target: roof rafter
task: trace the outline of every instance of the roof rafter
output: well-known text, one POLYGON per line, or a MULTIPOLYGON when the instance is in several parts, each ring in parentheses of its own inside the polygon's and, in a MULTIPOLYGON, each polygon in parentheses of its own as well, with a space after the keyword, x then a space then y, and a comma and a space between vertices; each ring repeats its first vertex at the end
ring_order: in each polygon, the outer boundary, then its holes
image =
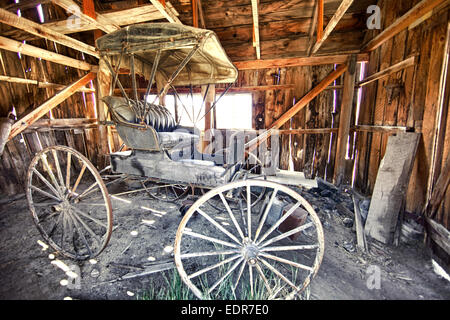
POLYGON ((96 66, 94 66, 84 61, 82 61, 69 57, 50 51, 33 46, 20 42, 7 38, 0 36, 0 49, 4 49, 9 51, 18 52, 22 54, 42 59, 64 65, 80 69, 89 71, 95 69, 96 66))
POLYGON ((160 12, 169 22, 174 23, 182 24, 182 23, 178 18, 173 8, 168 1, 163 4, 158 0, 150 0, 150 1, 160 12))
POLYGON ((86 14, 84 14, 77 4, 72 0, 50 0, 55 4, 66 10, 66 11, 73 12, 74 8, 78 8, 76 15, 80 18, 83 24, 89 24, 93 25, 97 29, 99 29, 107 33, 110 33, 121 28, 113 21, 98 13, 96 19, 93 18, 86 14))
POLYGON ((75 39, 59 33, 49 28, 44 25, 39 24, 27 19, 16 15, 6 10, 0 8, 0 22, 25 31, 39 37, 54 41, 62 45, 73 48, 80 51, 98 58, 98 53, 96 52, 94 47, 75 39))
POLYGON ((258 4, 259 0, 251 0, 252 7, 253 25, 254 38, 253 45, 255 47, 256 51, 256 55, 258 60, 261 59, 261 51, 260 40, 259 23, 258 4))
MULTIPOLYGON (((345 14, 349 7, 353 4, 354 0, 343 0, 341 4, 332 18, 327 25, 327 26, 324 31, 322 37, 318 37, 317 41, 312 51, 313 54, 317 52, 329 36, 339 22, 345 14)), ((320 20, 320 16, 319 14, 319 18, 320 20)))

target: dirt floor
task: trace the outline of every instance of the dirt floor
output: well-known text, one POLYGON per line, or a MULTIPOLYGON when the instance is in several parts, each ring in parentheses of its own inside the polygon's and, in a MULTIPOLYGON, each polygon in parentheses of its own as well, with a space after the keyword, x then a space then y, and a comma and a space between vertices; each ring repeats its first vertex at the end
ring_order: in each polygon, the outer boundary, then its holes
MULTIPOLYGON (((145 293, 152 286, 164 283, 160 273, 152 274, 134 279, 114 281, 120 277, 162 262, 170 263, 173 259, 171 251, 177 227, 181 219, 179 208, 182 202, 170 203, 151 200, 144 193, 120 197, 124 200, 113 200, 114 220, 115 228, 108 246, 96 259, 77 264, 60 256, 53 257, 51 248, 45 249, 38 241, 42 239, 32 220, 25 197, 2 199, 0 207, 0 299, 62 299, 69 297, 76 299, 135 299, 145 293), (77 282, 64 283, 68 278, 64 269, 65 265, 82 275, 77 282), (55 259, 62 261, 64 265, 55 265, 55 259), (143 220, 155 221, 150 227, 143 220)), ((314 206, 321 219, 325 234, 325 251, 324 258, 317 276, 312 282, 310 289, 310 300, 346 300, 375 299, 379 300, 414 299, 450 299, 450 282, 434 273, 429 254, 420 242, 395 247, 369 242, 371 253, 360 253, 356 248, 356 235, 352 228, 344 225, 343 219, 352 218, 347 210, 339 210, 336 204, 343 203, 351 210, 351 198, 348 194, 326 189, 301 190, 301 194, 314 206), (380 280, 377 284, 377 274, 380 280)), ((130 186, 120 186, 125 190, 130 186)))

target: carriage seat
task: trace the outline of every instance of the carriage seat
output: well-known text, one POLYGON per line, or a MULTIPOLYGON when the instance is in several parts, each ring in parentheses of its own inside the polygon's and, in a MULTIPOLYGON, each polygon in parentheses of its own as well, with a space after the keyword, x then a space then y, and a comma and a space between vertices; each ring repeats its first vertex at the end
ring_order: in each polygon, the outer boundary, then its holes
MULTIPOLYGON (((150 127, 144 129, 125 125, 128 124, 138 124, 139 121, 134 111, 128 103, 126 98, 111 96, 107 96, 102 98, 110 111, 112 120, 114 121, 118 132, 125 144, 133 149, 154 151, 161 150, 169 150, 173 148, 182 148, 197 144, 199 140, 199 136, 191 133, 178 127, 172 115, 167 108, 163 106, 147 103, 150 108, 144 122, 150 127)), ((131 103, 142 107, 144 102, 138 101, 130 100, 131 103)))

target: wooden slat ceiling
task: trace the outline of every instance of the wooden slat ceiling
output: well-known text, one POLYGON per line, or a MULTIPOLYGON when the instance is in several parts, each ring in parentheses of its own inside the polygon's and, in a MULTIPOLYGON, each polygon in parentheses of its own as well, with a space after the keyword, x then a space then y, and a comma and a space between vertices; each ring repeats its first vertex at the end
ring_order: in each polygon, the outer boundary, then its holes
MULTIPOLYGON (((260 0, 258 8, 259 12, 259 28, 261 44, 261 58, 266 59, 307 56, 307 50, 315 38, 311 39, 310 35, 313 18, 314 7, 317 0, 285 0, 281 1, 265 0, 260 0)), ((202 0, 202 5, 206 28, 215 31, 218 35, 224 48, 233 61, 256 60, 256 52, 253 46, 253 27, 252 6, 250 0, 202 0)), ((376 4, 378 0, 356 0, 348 10, 316 55, 358 52, 361 48, 366 29, 367 9, 369 5, 376 4)), ((146 10, 136 22, 148 21, 159 22, 165 22, 160 13, 156 11, 149 10, 150 1, 142 0, 116 1, 103 0, 95 1, 97 12, 103 14, 113 14, 119 10, 138 8, 146 5, 146 10)), ((191 0, 171 0, 170 2, 179 14, 178 18, 186 25, 193 25, 191 0)), ((51 23, 55 26, 64 24, 67 17, 67 12, 47 1, 42 0, 43 6, 55 6, 54 16, 45 16, 45 23, 51 23)), ((17 40, 31 40, 36 37, 1 24, 0 35, 17 40)), ((342 0, 325 0, 324 17, 324 26, 332 18, 340 4, 342 0)), ((26 6, 21 15, 33 21, 38 22, 35 6, 26 6)), ((93 45, 92 31, 85 31, 73 36, 93 45)), ((13 0, 1 0, 2 8, 8 7, 12 10, 18 9, 13 0)), ((119 17, 114 20, 121 24, 119 17)))

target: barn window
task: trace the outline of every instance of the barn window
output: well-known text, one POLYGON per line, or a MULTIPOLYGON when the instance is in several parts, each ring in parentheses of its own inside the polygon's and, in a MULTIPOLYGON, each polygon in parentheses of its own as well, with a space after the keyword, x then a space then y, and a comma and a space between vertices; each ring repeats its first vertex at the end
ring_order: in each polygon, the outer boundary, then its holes
MULTIPOLYGON (((217 129, 252 129, 252 95, 248 93, 241 93, 237 94, 232 94, 224 95, 218 102, 215 108, 217 125, 217 129)), ((179 94, 181 102, 177 99, 177 115, 180 120, 179 125, 184 126, 191 127, 195 125, 198 129, 204 130, 204 122, 205 106, 203 102, 203 98, 201 94, 179 94)), ((165 99, 165 105, 175 118, 175 96, 168 94, 165 99)), ((160 103, 155 95, 149 95, 147 101, 152 102, 156 99, 156 103, 160 103)))

